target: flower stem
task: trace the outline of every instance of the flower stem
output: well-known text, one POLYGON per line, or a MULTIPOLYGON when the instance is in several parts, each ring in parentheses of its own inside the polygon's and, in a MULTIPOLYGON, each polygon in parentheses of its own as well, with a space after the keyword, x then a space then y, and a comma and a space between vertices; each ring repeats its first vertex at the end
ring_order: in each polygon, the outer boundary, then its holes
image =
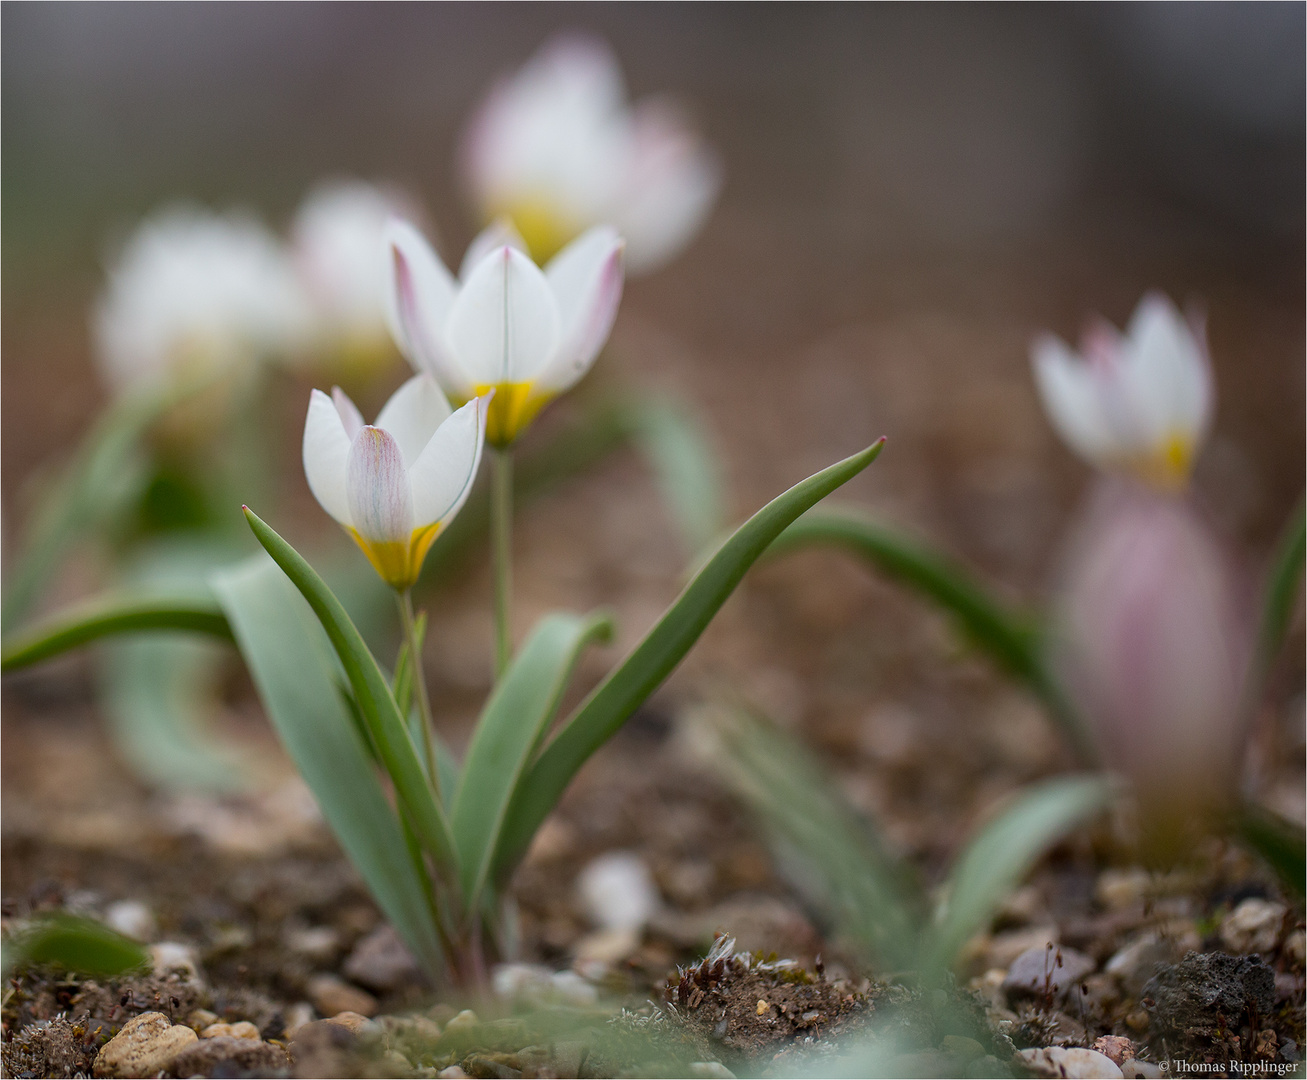
POLYGON ((433 733, 434 727, 422 661, 421 650, 417 635, 410 590, 405 589, 396 593, 408 654, 408 661, 419 709, 423 747, 425 753, 431 786, 438 800, 440 796, 440 781, 434 746, 433 733))
POLYGON ((495 450, 492 483, 492 531, 496 644, 496 678, 502 677, 511 659, 511 550, 513 465, 511 451, 505 448, 495 450))

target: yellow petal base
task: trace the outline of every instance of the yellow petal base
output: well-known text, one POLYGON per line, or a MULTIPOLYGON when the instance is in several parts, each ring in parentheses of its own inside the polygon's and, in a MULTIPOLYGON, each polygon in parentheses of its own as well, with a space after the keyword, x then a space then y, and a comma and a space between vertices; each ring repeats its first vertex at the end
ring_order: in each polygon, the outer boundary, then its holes
POLYGON ((413 530, 407 544, 397 541, 376 542, 367 540, 352 528, 346 528, 384 582, 395 589, 403 592, 417 582, 423 562, 443 523, 436 523, 413 530))
POLYGON ((537 264, 543 265, 583 230, 571 221, 546 199, 520 200, 512 204, 493 207, 489 219, 505 216, 510 219, 527 245, 530 255, 537 264))
POLYGON ((537 389, 533 383, 507 383, 479 384, 474 387, 474 396, 480 397, 493 389, 495 393, 488 408, 486 430, 486 441, 496 448, 503 449, 511 445, 555 394, 537 389))
POLYGON ((1173 433, 1150 453, 1132 457, 1123 463, 1125 468, 1139 479, 1150 486, 1165 492, 1182 492, 1188 485, 1196 446, 1193 438, 1185 434, 1173 433))

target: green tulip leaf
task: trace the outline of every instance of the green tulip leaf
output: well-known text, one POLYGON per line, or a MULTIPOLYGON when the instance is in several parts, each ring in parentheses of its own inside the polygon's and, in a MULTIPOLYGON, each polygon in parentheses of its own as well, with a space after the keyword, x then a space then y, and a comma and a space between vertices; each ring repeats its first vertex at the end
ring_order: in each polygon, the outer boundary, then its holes
POLYGON ((1288 892, 1302 902, 1307 888, 1307 839, 1302 827, 1254 803, 1244 802, 1236 809, 1233 822, 1236 834, 1244 845, 1263 859, 1274 871, 1288 892))
POLYGON ((247 507, 244 512, 256 537, 304 597, 322 625, 344 669, 359 709, 368 725, 376 750, 393 782, 408 819, 416 834, 439 864, 452 869, 457 867, 457 854, 444 808, 434 793, 404 717, 395 700, 388 681, 342 605, 304 558, 247 507))
POLYGON ((948 966, 968 939, 988 926, 1003 899, 1019 884, 1046 850, 1106 809, 1112 794, 1111 784, 1101 776, 1083 775, 1050 780, 1020 792, 1015 801, 985 826, 968 845, 951 871, 944 893, 944 899, 937 911, 928 968, 939 972, 948 966))
POLYGON ((1260 688, 1282 646, 1298 596, 1304 569, 1305 548, 1307 548, 1307 515, 1300 501, 1280 539, 1264 595, 1257 654, 1255 689, 1260 688))
POLYGON ((542 619, 499 681, 480 718, 467 752, 451 814, 453 831, 459 848, 467 910, 476 910, 490 877, 495 849, 514 792, 554 718, 582 650, 589 642, 610 640, 613 622, 605 615, 583 617, 556 612, 542 619))
POLYGON ((589 695, 529 769, 514 796, 495 857, 494 876, 498 882, 507 876, 525 851, 531 839, 581 765, 606 742, 665 679, 694 644, 751 565, 795 518, 867 467, 876 458, 884 444, 883 438, 872 446, 800 482, 762 508, 735 531, 697 573, 679 597, 622 663, 589 695))
POLYGON ((277 565, 261 553, 212 576, 213 587, 229 617, 240 648, 271 723, 318 802, 330 827, 369 887, 382 910, 417 958, 433 973, 440 969, 442 954, 420 852, 413 854, 376 771, 365 728, 350 715, 345 673, 327 635, 308 604, 277 565))
POLYGON ((143 945, 91 919, 63 912, 37 918, 4 944, 4 958, 0 965, 6 979, 18 969, 34 964, 50 964, 67 971, 99 978, 109 978, 148 968, 151 956, 143 945))

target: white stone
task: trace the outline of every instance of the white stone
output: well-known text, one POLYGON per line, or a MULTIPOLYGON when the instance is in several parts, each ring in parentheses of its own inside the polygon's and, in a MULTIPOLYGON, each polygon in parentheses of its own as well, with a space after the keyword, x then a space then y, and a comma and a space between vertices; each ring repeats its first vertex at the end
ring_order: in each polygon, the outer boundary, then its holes
POLYGON ((1222 921, 1219 931, 1220 940, 1231 952, 1239 954, 1272 952, 1278 944, 1287 908, 1284 904, 1257 898, 1248 898, 1243 901, 1222 921))
POLYGON ((165 941, 151 945, 150 950, 154 973, 162 978, 171 973, 180 973, 185 978, 198 983, 203 983, 203 978, 193 950, 185 944, 165 941))
POLYGON ((586 912, 596 926, 605 930, 642 930, 661 905, 660 896, 646 863, 634 852, 618 851, 597 857, 584 868, 578 878, 578 889, 586 912))
POLYGON ((1071 1080, 1120 1080, 1124 1075, 1122 1070, 1106 1056, 1096 1051, 1077 1047, 1053 1047, 1024 1049, 1018 1053, 1035 1076, 1071 1080))
POLYGON ((150 907, 141 901, 128 899, 115 902, 106 909, 104 921, 111 928, 119 933, 144 943, 151 942, 158 932, 156 919, 150 907))

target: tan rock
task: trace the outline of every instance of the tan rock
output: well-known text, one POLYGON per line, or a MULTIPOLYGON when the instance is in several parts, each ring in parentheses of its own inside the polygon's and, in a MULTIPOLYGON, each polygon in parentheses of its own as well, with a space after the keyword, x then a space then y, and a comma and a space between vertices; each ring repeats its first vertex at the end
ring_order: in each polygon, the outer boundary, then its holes
POLYGON ((199 1034, 201 1039, 209 1039, 219 1037, 228 1037, 259 1040, 261 1036, 259 1029, 252 1023, 248 1021, 241 1021, 234 1024, 224 1023, 213 1023, 204 1028, 199 1034))
POLYGON ((1236 954, 1269 953, 1275 949, 1279 941, 1288 907, 1280 903, 1257 898, 1248 898, 1243 901, 1222 921, 1219 931, 1220 940, 1231 952, 1236 954))
POLYGON ((1092 1049, 1106 1056, 1119 1066, 1123 1066, 1126 1061, 1134 1058, 1135 1054, 1134 1045, 1130 1039, 1121 1036, 1107 1035, 1099 1038, 1094 1042, 1092 1049))
POLYGON ((1063 1047, 1052 1046, 1022 1050, 1018 1054, 1036 1077, 1057 1078, 1061 1080, 1123 1080, 1122 1069, 1102 1053, 1080 1047, 1063 1047))
POLYGON ((133 1018, 110 1040, 100 1050, 96 1057, 93 1070, 96 1077, 144 1078, 152 1076, 171 1067, 174 1060, 189 1046, 199 1040, 196 1034, 189 1026, 173 1025, 165 1014, 158 1012, 148 1012, 133 1018))
POLYGON ((219 1016, 208 1009, 194 1009, 186 1019, 186 1024, 198 1033, 209 1026, 219 1022, 219 1016))
POLYGON ((356 1011, 343 1011, 335 1015, 327 1018, 327 1022, 346 1028, 357 1036, 362 1036, 382 1030, 380 1025, 356 1011))
POLYGON ((319 974, 310 979, 306 988, 309 999, 320 1014, 330 1017, 344 1012, 358 1013, 366 1017, 374 1015, 378 1010, 378 1002, 372 995, 332 974, 319 974))
MULTIPOLYGON (((288 1063, 286 1051, 279 1046, 256 1039, 228 1036, 218 1036, 197 1041, 177 1055, 171 1066, 173 1072, 180 1077, 220 1075, 219 1068, 223 1066, 240 1074, 249 1075, 269 1075, 285 1069, 288 1063)), ((233 1071, 225 1071, 224 1075, 232 1075, 233 1071)))

